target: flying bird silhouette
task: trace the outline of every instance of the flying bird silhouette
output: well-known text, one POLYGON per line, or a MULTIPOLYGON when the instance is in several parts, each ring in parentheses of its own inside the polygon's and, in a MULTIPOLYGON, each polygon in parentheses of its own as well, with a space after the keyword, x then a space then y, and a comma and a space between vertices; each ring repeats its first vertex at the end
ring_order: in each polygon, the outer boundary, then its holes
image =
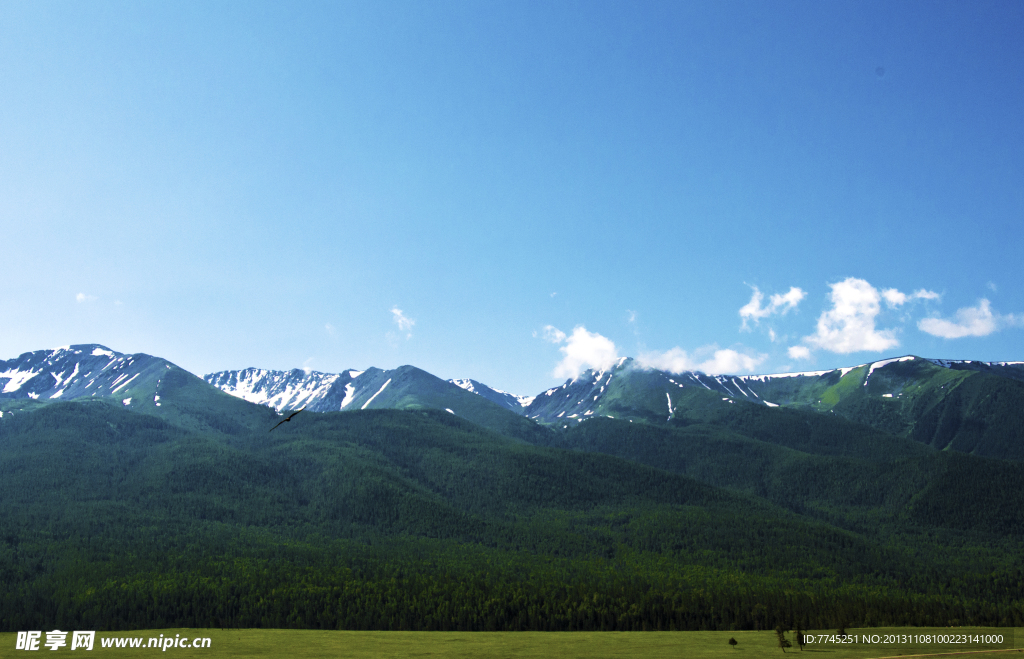
POLYGON ((286 418, 285 418, 279 422, 273 427, 267 432, 272 432, 272 431, 284 423, 289 422, 297 415, 302 412, 304 408, 296 411, 292 413, 286 418))

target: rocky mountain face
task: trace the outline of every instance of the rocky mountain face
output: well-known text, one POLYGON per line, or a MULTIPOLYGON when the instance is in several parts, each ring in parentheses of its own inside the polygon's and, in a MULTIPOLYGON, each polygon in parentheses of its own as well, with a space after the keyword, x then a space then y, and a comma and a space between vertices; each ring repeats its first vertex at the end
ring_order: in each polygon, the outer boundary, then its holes
POLYGON ((350 408, 357 397, 364 398, 365 391, 382 371, 375 369, 364 371, 349 370, 338 374, 333 374, 295 369, 288 371, 278 371, 253 368, 240 370, 224 371, 202 376, 206 382, 229 394, 250 402, 271 407, 279 411, 302 409, 320 412, 359 409, 360 405, 350 408), (369 375, 360 380, 361 375, 369 375))
POLYGON ((533 402, 535 396, 522 396, 495 389, 472 379, 450 379, 449 382, 465 390, 479 395, 514 412, 521 413, 533 402))
POLYGON ((219 372, 203 376, 206 382, 224 392, 250 402, 269 406, 280 412, 301 409, 318 412, 332 412, 371 409, 399 409, 406 410, 429 409, 444 411, 510 436, 525 439, 540 431, 536 425, 523 418, 519 406, 506 404, 498 392, 493 394, 500 402, 411 366, 407 365, 388 370, 369 368, 364 371, 348 370, 336 375, 296 369, 289 371, 270 371, 258 369, 219 372))
POLYGON ((16 358, 0 363, 0 400, 30 399, 35 400, 67 400, 88 397, 106 397, 117 398, 126 406, 142 404, 143 391, 147 396, 149 405, 160 406, 158 387, 167 372, 177 367, 163 359, 144 354, 125 355, 96 344, 83 344, 25 353, 16 358))

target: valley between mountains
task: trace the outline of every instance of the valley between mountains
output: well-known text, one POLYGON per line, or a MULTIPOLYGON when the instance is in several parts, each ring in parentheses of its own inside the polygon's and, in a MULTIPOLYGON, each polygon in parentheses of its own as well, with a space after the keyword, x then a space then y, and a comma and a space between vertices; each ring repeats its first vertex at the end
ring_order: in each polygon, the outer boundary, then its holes
POLYGON ((645 370, 628 358, 533 396, 511 395, 470 379, 445 381, 413 366, 328 373, 247 369, 196 376, 158 357, 85 344, 31 352, 0 363, 0 629, 127 629, 169 627, 285 627, 326 629, 583 630, 830 628, 842 625, 1024 625, 1024 364, 928 359, 909 355, 828 371, 747 376, 645 370))

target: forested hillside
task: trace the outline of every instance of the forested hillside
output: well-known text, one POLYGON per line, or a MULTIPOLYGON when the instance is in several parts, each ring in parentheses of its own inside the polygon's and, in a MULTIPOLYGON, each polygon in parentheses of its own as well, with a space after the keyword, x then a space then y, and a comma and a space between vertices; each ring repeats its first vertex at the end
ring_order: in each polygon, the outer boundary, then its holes
POLYGON ((48 627, 109 629, 172 626, 255 626, 374 629, 716 629, 773 628, 776 624, 827 627, 843 624, 1017 624, 1024 622, 1024 577, 1019 566, 1022 472, 1014 462, 958 460, 898 438, 891 457, 872 453, 884 438, 869 430, 850 430, 844 446, 829 441, 831 425, 790 440, 776 432, 757 439, 758 416, 746 424, 689 423, 675 429, 594 419, 540 447, 490 431, 446 412, 381 410, 300 415, 270 431, 280 418, 256 406, 219 430, 201 432, 98 400, 55 404, 0 418, 0 623, 5 630, 48 627))

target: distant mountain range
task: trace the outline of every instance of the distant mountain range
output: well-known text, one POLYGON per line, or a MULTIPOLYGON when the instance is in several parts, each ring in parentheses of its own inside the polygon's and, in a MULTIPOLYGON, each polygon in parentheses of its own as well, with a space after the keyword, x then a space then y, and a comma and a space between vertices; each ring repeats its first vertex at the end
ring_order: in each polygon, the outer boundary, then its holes
POLYGON ((377 369, 329 374, 295 369, 287 372, 252 369, 214 373, 203 378, 226 393, 281 410, 337 411, 351 409, 424 407, 442 409, 472 420, 480 420, 482 412, 456 388, 474 394, 502 408, 548 426, 569 427, 590 418, 603 417, 665 425, 688 417, 682 393, 690 388, 718 394, 715 405, 746 403, 831 414, 942 449, 951 449, 993 457, 1024 460, 1024 433, 1016 424, 1003 421, 1016 418, 1017 410, 1024 409, 1024 362, 991 362, 943 360, 906 356, 825 371, 743 376, 709 375, 697 372, 672 373, 639 367, 632 359, 623 358, 609 370, 589 370, 559 386, 533 396, 517 396, 469 379, 443 381, 408 365, 388 372, 377 369))
MULTIPOLYGON (((831 414, 931 446, 1004 459, 1024 460, 1024 429, 1015 420, 1024 406, 1024 363, 929 359, 908 355, 834 370, 760 375, 708 375, 698 372, 672 373, 639 367, 632 359, 622 358, 609 370, 589 371, 535 396, 517 396, 471 379, 443 380, 411 365, 390 369, 348 370, 335 374, 301 370, 281 371, 251 368, 206 374, 201 380, 227 395, 282 412, 301 409, 318 412, 372 409, 438 409, 517 437, 535 434, 525 418, 545 426, 564 429, 595 417, 668 425, 682 423, 691 413, 684 392, 693 389, 718 395, 703 402, 721 407, 741 403, 831 414)), ((123 354, 95 343, 30 352, 0 364, 0 414, 17 406, 14 401, 43 402, 97 397, 115 400, 129 408, 163 416, 169 379, 176 381, 196 378, 163 359, 144 354, 123 354)), ((199 382, 191 381, 191 389, 203 389, 199 382)))
POLYGON ((469 379, 445 381, 413 366, 327 373, 249 369, 196 376, 163 359, 89 344, 31 352, 0 363, 0 631, 50 627, 108 629, 209 626, 374 629, 576 630, 828 628, 844 625, 1021 625, 1024 613, 1024 365, 900 357, 828 371, 738 377, 650 370, 627 358, 531 397, 517 396, 469 379), (300 408, 308 411, 283 424, 283 415, 300 408))

